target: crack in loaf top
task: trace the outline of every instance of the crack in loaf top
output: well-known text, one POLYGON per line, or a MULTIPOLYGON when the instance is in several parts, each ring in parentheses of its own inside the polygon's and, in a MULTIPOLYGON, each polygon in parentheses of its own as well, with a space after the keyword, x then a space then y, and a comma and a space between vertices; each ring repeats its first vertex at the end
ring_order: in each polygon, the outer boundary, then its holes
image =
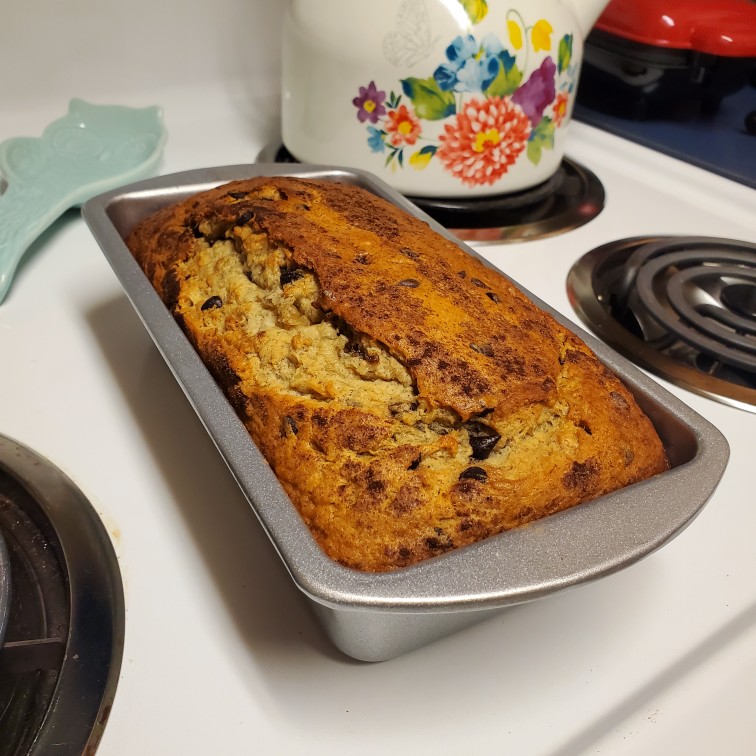
POLYGON ((197 228, 210 228, 219 239, 233 226, 246 225, 267 235, 271 242, 289 249, 292 262, 315 273, 321 290, 320 306, 384 345, 406 366, 416 383, 419 396, 431 406, 450 407, 463 419, 493 410, 497 415, 533 402, 553 403, 560 366, 558 357, 567 332, 531 302, 505 278, 391 203, 353 185, 276 176, 274 188, 265 176, 223 185, 158 214, 148 226, 162 225, 159 257, 148 264, 164 273, 176 259, 182 246, 175 237, 197 236, 197 228))

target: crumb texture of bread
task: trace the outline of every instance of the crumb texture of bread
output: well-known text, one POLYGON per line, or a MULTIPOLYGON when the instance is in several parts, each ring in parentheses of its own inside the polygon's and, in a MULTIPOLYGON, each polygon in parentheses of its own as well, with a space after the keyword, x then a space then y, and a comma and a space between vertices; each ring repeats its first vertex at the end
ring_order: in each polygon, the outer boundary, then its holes
POLYGON ((286 177, 261 177, 223 185, 162 210, 140 223, 126 239, 132 253, 215 377, 321 547, 336 561, 360 571, 386 571, 409 565, 565 509, 662 472, 669 466, 661 440, 627 388, 579 338, 537 307, 506 278, 391 203, 351 184, 286 177))

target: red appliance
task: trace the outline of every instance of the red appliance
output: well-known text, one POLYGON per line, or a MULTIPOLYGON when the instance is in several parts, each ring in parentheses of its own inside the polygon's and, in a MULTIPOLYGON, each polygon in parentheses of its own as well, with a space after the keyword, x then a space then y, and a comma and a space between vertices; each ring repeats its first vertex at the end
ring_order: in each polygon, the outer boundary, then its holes
POLYGON ((685 103, 696 102, 704 112, 715 113, 723 97, 740 90, 752 78, 756 61, 756 5, 750 0, 716 0, 709 2, 690 0, 612 0, 587 38, 581 88, 594 106, 641 117, 685 103))

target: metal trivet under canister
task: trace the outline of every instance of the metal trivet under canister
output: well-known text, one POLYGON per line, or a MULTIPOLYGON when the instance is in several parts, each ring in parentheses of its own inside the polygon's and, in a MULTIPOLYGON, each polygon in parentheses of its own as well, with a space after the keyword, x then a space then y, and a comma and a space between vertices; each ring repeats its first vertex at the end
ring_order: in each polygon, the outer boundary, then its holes
MULTIPOLYGON (((477 197, 472 199, 407 197, 416 205, 461 240, 479 243, 495 243, 518 242, 541 239, 570 231, 595 218, 604 208, 605 193, 603 186, 596 175, 578 163, 565 157, 556 173, 539 185, 517 192, 487 197, 477 197)), ((257 162, 294 164, 299 162, 282 144, 276 143, 263 149, 257 157, 257 162)))
POLYGON ((567 282, 568 293, 573 307, 584 322, 603 340, 635 362, 678 385, 723 403, 756 413, 756 244, 731 239, 674 236, 670 237, 638 237, 605 244, 582 257, 570 271, 567 282))

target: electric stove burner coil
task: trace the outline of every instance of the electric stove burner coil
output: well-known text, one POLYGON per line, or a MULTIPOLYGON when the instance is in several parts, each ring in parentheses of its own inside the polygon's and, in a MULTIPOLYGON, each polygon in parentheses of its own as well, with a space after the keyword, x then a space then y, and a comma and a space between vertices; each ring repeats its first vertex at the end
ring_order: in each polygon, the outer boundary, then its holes
MULTIPOLYGON (((605 198, 603 186, 595 174, 571 159, 564 158, 557 172, 539 185, 520 191, 491 197, 459 198, 445 198, 407 197, 416 205, 461 240, 482 243, 516 242, 546 238, 572 230, 595 218, 603 210, 605 198)), ((262 150, 257 158, 258 162, 297 164, 297 159, 282 145, 274 144, 262 150)))
POLYGON ((625 355, 672 382, 721 401, 756 412, 756 245, 735 240, 697 237, 645 237, 610 243, 592 251, 579 260, 569 274, 567 285, 571 301, 579 315, 598 335, 625 355))

